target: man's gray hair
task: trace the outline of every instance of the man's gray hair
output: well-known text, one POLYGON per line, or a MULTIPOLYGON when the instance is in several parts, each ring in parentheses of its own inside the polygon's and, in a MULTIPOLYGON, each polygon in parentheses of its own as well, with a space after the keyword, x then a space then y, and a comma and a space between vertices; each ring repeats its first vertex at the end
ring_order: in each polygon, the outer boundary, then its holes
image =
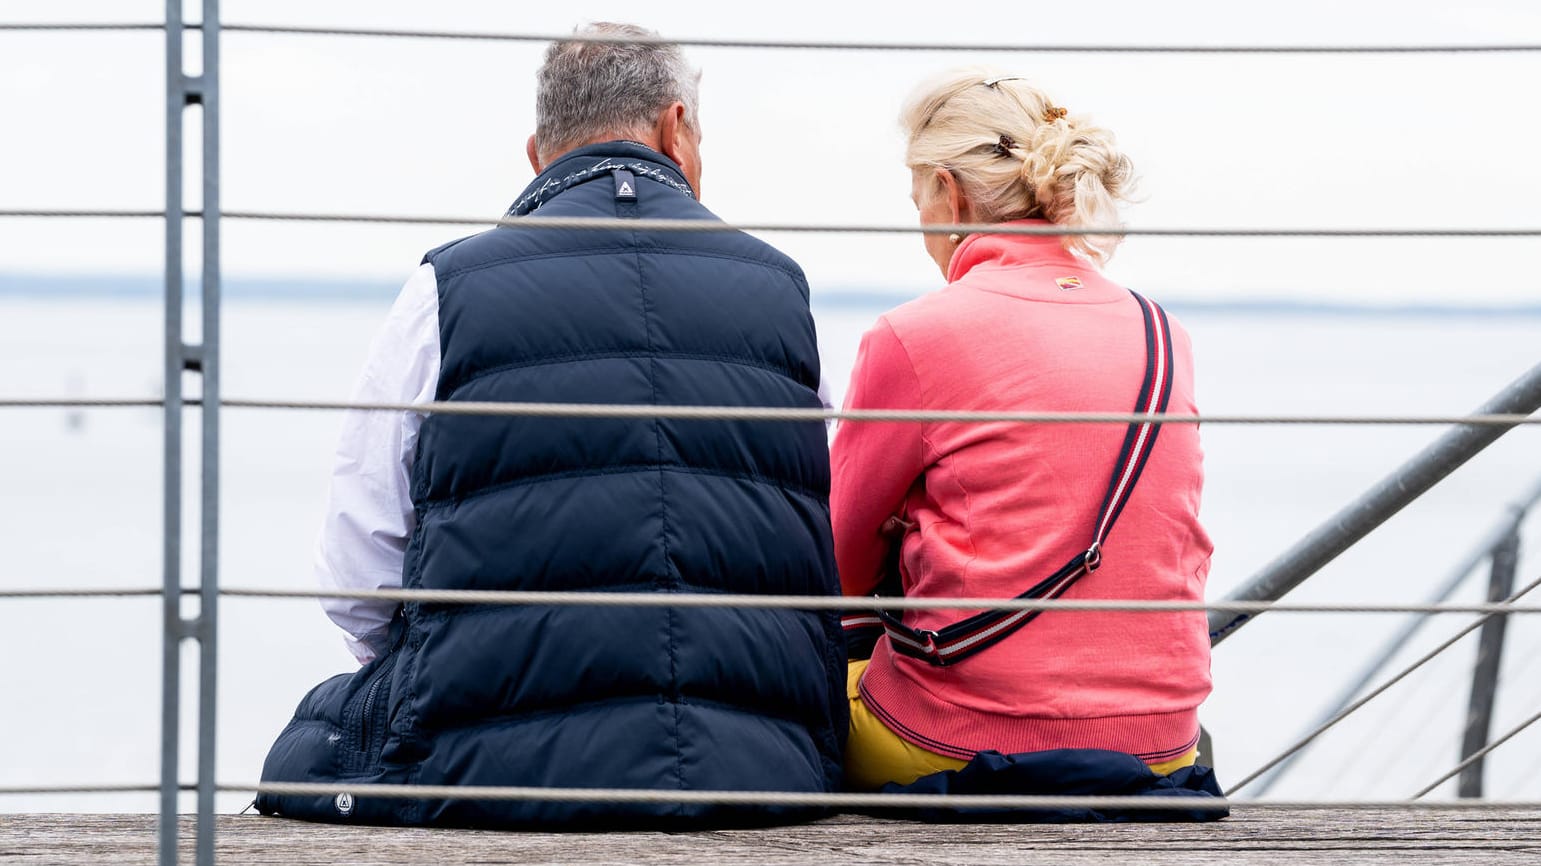
POLYGON ((577 27, 574 35, 605 37, 618 41, 594 42, 573 40, 552 43, 539 72, 536 111, 536 149, 543 159, 548 159, 569 148, 602 136, 639 137, 654 124, 660 112, 675 101, 685 105, 685 123, 696 130, 699 72, 691 69, 678 45, 658 41, 658 33, 635 25, 600 22, 577 27))

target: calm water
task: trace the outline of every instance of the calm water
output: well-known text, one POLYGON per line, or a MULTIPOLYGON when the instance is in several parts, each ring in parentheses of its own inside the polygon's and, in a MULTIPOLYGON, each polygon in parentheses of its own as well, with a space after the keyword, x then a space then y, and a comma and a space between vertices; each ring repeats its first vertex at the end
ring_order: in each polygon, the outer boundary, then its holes
MULTIPOLYGON (((1207 312, 1173 307, 1195 337, 1201 409, 1213 413, 1456 413, 1470 410, 1541 358, 1541 317, 1389 316, 1207 312)), ((0 785, 155 782, 158 772, 159 600, 1 601, 0 668, 7 680, 0 709, 0 785)), ((159 585, 161 540, 161 427, 157 410, 5 410, 0 465, 0 587, 159 585)), ((1210 596, 1221 596, 1436 435, 1433 428, 1210 427, 1204 428, 1207 476, 1204 518, 1217 543, 1210 596)), ((1356 666, 1402 620, 1389 615, 1278 615, 1266 616, 1224 644, 1215 655, 1216 690, 1202 714, 1215 739, 1222 780, 1239 778, 1285 746, 1356 666)), ((225 415, 220 563, 226 587, 310 587, 309 556, 324 505, 337 414, 231 410, 225 415)), ((1512 499, 1541 477, 1541 429, 1513 433, 1291 596, 1300 600, 1415 601, 1440 581, 1512 499)), ((161 317, 153 299, 0 299, 0 395, 152 396, 160 376, 161 317)), ((1331 734, 1273 794, 1290 797, 1404 797, 1455 764, 1474 642, 1468 640, 1331 734)), ((267 748, 306 689, 352 662, 315 602, 229 599, 222 606, 218 775, 225 783, 255 782, 267 748)), ((386 302, 232 301, 225 315, 227 397, 345 397, 386 302)), ((1505 731, 1541 706, 1541 622, 1519 617, 1511 626, 1495 732, 1505 731)), ((818 308, 827 373, 841 393, 861 334, 883 307, 845 302, 818 308)), ((1520 735, 1488 762, 1490 796, 1541 799, 1541 729, 1520 735)), ((0 811, 153 810, 153 796, 0 797, 0 811)), ((1541 520, 1527 530, 1519 580, 1541 577, 1541 520)), ((1426 629, 1419 647, 1430 647, 1468 620, 1449 615, 1426 629)), ((220 808, 240 809, 246 798, 230 794, 220 808)), ((1481 591, 1475 581, 1460 597, 1476 601, 1481 591)))

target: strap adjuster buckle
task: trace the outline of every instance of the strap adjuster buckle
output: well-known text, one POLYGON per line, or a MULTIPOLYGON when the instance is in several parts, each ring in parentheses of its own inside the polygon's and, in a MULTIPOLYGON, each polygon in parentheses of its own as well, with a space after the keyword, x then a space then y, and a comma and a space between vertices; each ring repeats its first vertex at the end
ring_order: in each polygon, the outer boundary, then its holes
POLYGON ((917 635, 922 638, 924 642, 921 649, 924 654, 933 656, 938 655, 938 646, 937 641, 940 636, 938 632, 930 630, 918 630, 917 635))
POLYGON ((1084 552, 1083 566, 1088 574, 1097 570, 1100 566, 1102 558, 1101 555, 1100 542, 1095 542, 1084 552))

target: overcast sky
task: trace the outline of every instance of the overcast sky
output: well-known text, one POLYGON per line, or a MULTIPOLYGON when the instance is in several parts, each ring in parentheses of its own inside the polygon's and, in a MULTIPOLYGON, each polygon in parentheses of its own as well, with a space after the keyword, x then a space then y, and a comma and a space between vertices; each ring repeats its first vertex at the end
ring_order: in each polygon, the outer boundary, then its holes
MULTIPOLYGON (((914 83, 947 66, 986 62, 1035 79, 1060 103, 1113 129, 1139 169, 1145 200, 1126 214, 1130 226, 1541 227, 1541 121, 1532 92, 1541 77, 1541 54, 1294 56, 906 53, 694 48, 688 54, 703 69, 704 201, 728 221, 905 224, 915 220, 896 122, 898 107, 914 83)), ((223 201, 226 209, 497 216, 532 177, 522 147, 533 123, 533 78, 544 44, 225 35, 223 201)), ((588 19, 630 20, 675 36, 979 43, 1541 43, 1541 4, 1526 2, 1104 2, 854 3, 573 2, 225 0, 226 22, 561 33, 588 19)), ((161 34, 0 34, 0 208, 160 208, 163 195, 163 48, 161 34)), ((1164 298, 1299 298, 1357 303, 1541 303, 1541 240, 1267 240, 1131 238, 1109 268, 1115 278, 1164 298)), ((452 228, 252 224, 227 222, 224 236, 227 274, 403 279, 427 248, 465 232, 452 228)), ((0 220, 0 272, 154 272, 162 266, 159 223, 0 220)), ((911 291, 939 283, 917 237, 782 235, 767 237, 803 263, 816 292, 854 288, 911 291)), ((163 6, 155 0, 0 0, 0 21, 159 21, 163 6)))

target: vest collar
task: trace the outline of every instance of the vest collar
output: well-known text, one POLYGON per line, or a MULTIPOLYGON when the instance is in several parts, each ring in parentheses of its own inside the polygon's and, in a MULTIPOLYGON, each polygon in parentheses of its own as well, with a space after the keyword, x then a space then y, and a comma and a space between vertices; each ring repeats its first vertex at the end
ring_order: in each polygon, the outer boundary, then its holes
MULTIPOLYGON (((956 282, 974 267, 986 263, 999 266, 1010 266, 1040 264, 1061 264, 1082 269, 1090 268, 1089 263, 1077 257, 1064 248, 1061 237, 1050 235, 973 234, 967 237, 954 252, 949 264, 947 278, 949 283, 956 282)), ((1052 223, 1041 219, 1024 219, 1007 222, 1002 225, 1048 228, 1052 223)))
POLYGON ((507 218, 527 215, 564 191, 585 182, 609 175, 613 170, 624 169, 641 178, 646 177, 694 199, 694 193, 676 163, 664 155, 636 142, 618 140, 579 147, 565 154, 555 161, 530 184, 507 212, 507 218))

